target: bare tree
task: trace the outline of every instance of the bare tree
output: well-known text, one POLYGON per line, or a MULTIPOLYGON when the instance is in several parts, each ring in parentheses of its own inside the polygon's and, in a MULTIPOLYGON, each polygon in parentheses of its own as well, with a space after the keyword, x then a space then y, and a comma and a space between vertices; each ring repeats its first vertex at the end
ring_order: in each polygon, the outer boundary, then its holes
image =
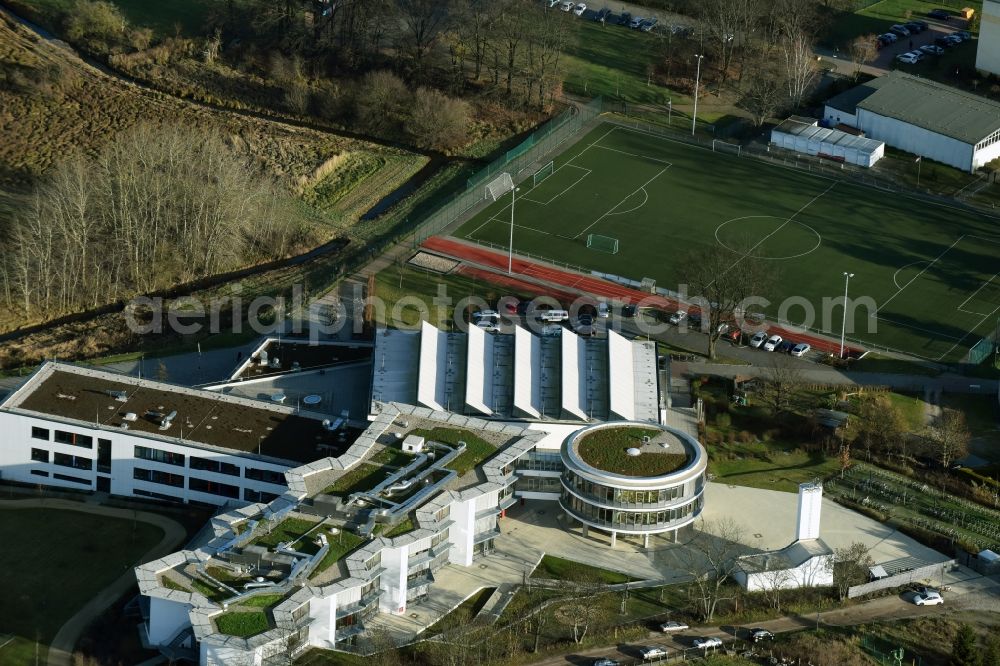
POLYGON ((756 127, 761 127, 767 119, 776 115, 787 100, 787 96, 774 73, 765 69, 759 69, 755 68, 754 72, 749 78, 737 103, 739 107, 749 112, 756 127))
POLYGON ((451 98, 435 90, 427 88, 419 88, 414 95, 406 129, 412 140, 418 146, 435 150, 448 151, 459 147, 467 141, 467 130, 470 119, 469 105, 463 100, 451 98))
POLYGON ((853 75, 854 79, 858 79, 864 66, 876 58, 878 51, 878 43, 876 35, 871 34, 857 36, 850 44, 849 49, 850 55, 854 64, 854 70, 853 75))
POLYGON ((766 367, 761 378, 763 382, 760 394, 761 399, 773 414, 778 414, 788 411, 792 408, 792 400, 796 392, 801 385, 803 376, 801 367, 790 358, 780 355, 774 355, 766 367))
POLYGON ((818 69, 811 38, 809 34, 803 30, 796 30, 785 35, 781 44, 785 77, 788 90, 788 96, 796 107, 800 106, 818 76, 818 69))
POLYGON ((857 421, 857 437, 864 449, 869 461, 873 450, 887 453, 901 451, 905 452, 906 427, 902 412, 886 397, 881 395, 863 396, 858 406, 857 421))
POLYGON ((968 430, 963 412, 951 409, 945 409, 932 425, 926 431, 924 439, 925 443, 925 452, 932 457, 943 467, 947 468, 956 460, 961 458, 968 454, 968 446, 971 436, 968 430))
POLYGON ((791 568, 792 564, 788 558, 778 553, 768 553, 765 570, 757 573, 757 577, 762 583, 761 591, 771 608, 780 613, 781 609, 782 592, 790 585, 794 578, 791 568))
POLYGON ((692 297, 690 302, 702 309, 702 329, 708 336, 708 356, 714 359, 716 355, 716 344, 727 326, 735 323, 744 316, 746 305, 750 297, 763 294, 773 283, 774 273, 771 265, 753 254, 756 248, 747 243, 741 243, 731 249, 720 245, 703 246, 688 253, 682 263, 686 271, 685 278, 692 297))
POLYGON ((403 50, 408 51, 410 64, 417 78, 422 77, 426 66, 425 60, 448 24, 451 1, 447 0, 397 0, 399 15, 404 29, 401 36, 403 50))
POLYGON ((874 563, 868 547, 860 542, 854 542, 850 546, 836 549, 834 559, 834 583, 841 599, 846 598, 850 587, 868 582, 869 576, 869 569, 874 563))
POLYGON ((375 134, 383 136, 391 136, 397 133, 410 97, 406 84, 397 76, 391 72, 383 70, 368 73, 361 79, 355 99, 355 117, 361 127, 375 134))
POLYGON ((692 579, 692 587, 698 612, 702 619, 707 622, 712 621, 719 603, 727 593, 727 587, 738 567, 738 557, 746 552, 746 547, 740 544, 744 536, 742 528, 733 519, 723 519, 716 522, 705 523, 702 530, 678 552, 678 561, 681 567, 692 579))

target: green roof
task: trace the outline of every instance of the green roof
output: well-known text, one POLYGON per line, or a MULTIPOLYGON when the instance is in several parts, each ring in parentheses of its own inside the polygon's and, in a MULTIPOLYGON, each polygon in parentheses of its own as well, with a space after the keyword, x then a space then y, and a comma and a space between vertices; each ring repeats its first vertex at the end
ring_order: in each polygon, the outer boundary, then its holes
POLYGON ((896 71, 874 80, 880 82, 872 91, 857 102, 857 108, 917 126, 927 130, 971 144, 976 144, 1000 129, 1000 103, 936 82, 896 71))

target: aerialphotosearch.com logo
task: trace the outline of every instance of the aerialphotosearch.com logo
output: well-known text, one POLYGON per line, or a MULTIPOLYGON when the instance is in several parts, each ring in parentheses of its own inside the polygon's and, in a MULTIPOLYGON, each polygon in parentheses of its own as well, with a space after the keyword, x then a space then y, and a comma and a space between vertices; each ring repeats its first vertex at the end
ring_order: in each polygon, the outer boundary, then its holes
POLYGON ((425 295, 409 294, 391 302, 376 296, 364 296, 362 285, 354 285, 353 293, 334 299, 319 299, 307 304, 302 285, 292 286, 290 297, 258 296, 247 301, 238 286, 231 295, 215 298, 206 304, 192 297, 169 298, 140 296, 131 300, 124 311, 129 330, 138 335, 173 333, 183 335, 253 331, 261 335, 277 334, 300 336, 316 341, 341 334, 346 327, 354 335, 364 333, 366 321, 394 328, 416 330, 424 320, 446 330, 468 331, 473 312, 497 312, 502 324, 519 324, 538 334, 547 332, 552 323, 541 316, 548 310, 566 310, 566 321, 575 326, 583 314, 590 314, 598 327, 651 337, 670 331, 707 333, 713 325, 723 323, 749 334, 768 329, 762 313, 773 312, 783 328, 795 333, 840 331, 842 325, 847 334, 877 333, 877 305, 871 297, 824 296, 818 304, 802 296, 790 296, 776 304, 763 296, 751 296, 720 310, 724 316, 711 317, 715 305, 701 296, 688 296, 685 284, 677 291, 679 306, 660 296, 649 295, 635 302, 620 298, 600 299, 581 296, 568 303, 549 296, 538 296, 527 302, 508 294, 488 301, 480 296, 450 297, 447 286, 439 283, 436 295, 428 300, 425 295), (683 318, 678 324, 669 323, 669 315, 679 309, 697 316, 683 318), (595 314, 598 303, 606 302, 610 316, 599 321, 595 314), (631 306, 630 316, 622 316, 624 307, 631 306))

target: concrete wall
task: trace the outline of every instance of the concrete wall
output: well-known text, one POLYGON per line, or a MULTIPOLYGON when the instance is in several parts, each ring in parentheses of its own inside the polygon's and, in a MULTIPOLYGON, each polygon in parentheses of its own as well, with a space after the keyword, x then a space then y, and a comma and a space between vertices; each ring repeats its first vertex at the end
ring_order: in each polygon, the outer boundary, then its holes
POLYGON ((832 126, 839 124, 843 124, 852 127, 857 127, 857 118, 856 116, 829 106, 825 106, 824 111, 824 119, 832 126))
POLYGON ((808 587, 824 587, 833 585, 833 555, 825 555, 811 558, 797 567, 787 569, 756 573, 737 572, 735 577, 738 583, 749 592, 778 589, 794 589, 808 587))
POLYGON ((246 478, 245 471, 248 467, 284 473, 289 466, 255 460, 247 457, 141 437, 121 429, 102 429, 58 422, 49 419, 0 411, 0 432, 4 433, 4 446, 0 448, 0 470, 4 479, 27 483, 88 490, 96 489, 98 438, 111 440, 111 474, 99 474, 110 478, 111 494, 130 496, 138 489, 173 497, 183 501, 195 500, 207 503, 222 505, 230 501, 242 502, 245 489, 281 495, 287 487, 246 478), (189 490, 187 478, 182 488, 138 480, 133 475, 136 467, 203 479, 240 487, 239 497, 234 500, 219 495, 189 490), (59 452, 92 460, 92 470, 71 468, 31 460, 31 448, 45 449, 51 453, 59 452), (136 445, 185 455, 185 467, 134 458, 136 445), (203 458, 223 461, 239 466, 240 476, 220 474, 203 470, 190 470, 189 465, 191 455, 203 458), (54 430, 62 430, 92 437, 94 445, 91 449, 52 441, 54 430), (90 480, 90 486, 56 479, 50 475, 59 473, 90 480), (31 438, 32 427, 49 429, 49 441, 31 438), (34 475, 31 470, 48 471, 49 477, 34 475))
POLYGON ((858 109, 857 128, 865 132, 868 137, 883 141, 889 146, 947 164, 966 171, 973 171, 973 145, 887 117, 872 113, 863 109, 858 109))
POLYGON ((984 0, 982 10, 976 64, 976 68, 982 72, 1000 75, 1000 0, 984 0))
POLYGON ((939 580, 944 573, 958 567, 953 559, 946 562, 933 564, 916 569, 866 583, 861 585, 850 587, 848 591, 848 598, 856 598, 883 589, 887 589, 930 579, 932 581, 939 580))

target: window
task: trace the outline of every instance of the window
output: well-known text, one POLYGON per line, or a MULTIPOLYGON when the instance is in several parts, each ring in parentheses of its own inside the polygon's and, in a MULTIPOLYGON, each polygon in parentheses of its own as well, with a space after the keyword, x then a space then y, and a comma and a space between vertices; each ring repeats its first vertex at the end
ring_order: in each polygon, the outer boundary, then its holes
POLYGON ((249 479, 256 480, 278 485, 285 485, 285 478, 283 473, 269 470, 253 468, 246 468, 245 473, 245 477, 249 479))
POLYGON ((49 439, 49 430, 45 428, 37 427, 32 427, 32 438, 37 439, 48 441, 49 439))
POLYGON ((32 461, 49 463, 49 452, 46 450, 35 448, 31 448, 31 459, 32 461))
POLYGON ((87 486, 89 487, 91 485, 91 481, 89 479, 85 479, 78 477, 56 473, 51 476, 55 479, 87 486))
POLYGON ((239 499, 239 487, 234 485, 224 484, 195 477, 190 477, 188 481, 188 488, 189 490, 212 494, 235 499, 239 499))
POLYGON ((49 477, 49 472, 42 470, 31 470, 30 474, 43 477, 49 477))
POLYGON ((276 494, 253 490, 246 487, 243 492, 243 500, 250 502, 254 502, 269 503, 279 496, 276 494))
POLYGON ((53 464, 61 466, 90 471, 93 469, 93 460, 88 458, 55 452, 53 458, 53 464))
POLYGON ((134 468, 133 473, 133 478, 137 480, 143 481, 176 487, 184 487, 184 476, 180 474, 174 474, 160 471, 141 468, 134 468))
POLYGON ((183 502, 181 498, 165 494, 141 489, 133 489, 133 495, 138 496, 146 497, 175 502, 183 502))
POLYGON ((189 456, 189 467, 194 470, 206 471, 235 476, 240 476, 240 466, 230 463, 221 461, 217 459, 209 459, 193 456, 189 456))
POLYGON ((93 441, 92 437, 59 430, 54 430, 54 441, 60 443, 78 446, 85 448, 92 448, 93 441))
POLYGON ((135 446, 134 451, 135 458, 184 467, 186 457, 182 454, 174 453, 157 449, 140 446, 135 446))
POLYGON ((107 439, 98 439, 98 446, 97 469, 98 472, 107 473, 111 473, 111 441, 107 439))

